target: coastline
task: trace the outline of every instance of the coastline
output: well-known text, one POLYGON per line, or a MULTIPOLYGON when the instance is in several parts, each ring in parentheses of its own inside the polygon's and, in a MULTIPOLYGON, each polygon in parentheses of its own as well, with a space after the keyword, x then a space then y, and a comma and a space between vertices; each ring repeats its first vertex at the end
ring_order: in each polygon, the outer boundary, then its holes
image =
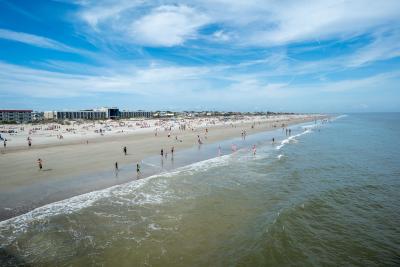
MULTIPOLYGON (((139 133, 114 137, 101 137, 86 144, 72 142, 59 145, 40 145, 31 149, 16 149, 0 156, 0 167, 2 171, 0 182, 0 221, 14 217, 44 205, 96 190, 104 189, 108 187, 125 183, 136 179, 134 165, 147 157, 158 155, 161 147, 168 151, 171 146, 175 147, 177 155, 182 150, 192 148, 197 145, 197 135, 204 134, 204 128, 199 127, 194 131, 173 131, 172 136, 178 134, 182 142, 178 142, 172 137, 167 138, 167 132, 161 132, 156 138, 153 132, 139 133), (113 164, 117 160, 123 172, 116 178, 113 174, 113 164), (44 171, 38 171, 35 161, 38 157, 44 158, 44 171), (123 145, 128 147, 128 155, 124 156, 122 152, 123 145)), ((246 130, 249 135, 278 129, 269 122, 257 124, 252 128, 253 122, 248 122, 235 126, 217 126, 209 127, 209 132, 205 143, 210 144, 239 137, 242 130, 246 130)), ((290 125, 313 121, 315 116, 285 120, 280 120, 277 124, 283 123, 290 125)), ((143 178, 157 173, 157 171, 149 171, 143 170, 143 178)))

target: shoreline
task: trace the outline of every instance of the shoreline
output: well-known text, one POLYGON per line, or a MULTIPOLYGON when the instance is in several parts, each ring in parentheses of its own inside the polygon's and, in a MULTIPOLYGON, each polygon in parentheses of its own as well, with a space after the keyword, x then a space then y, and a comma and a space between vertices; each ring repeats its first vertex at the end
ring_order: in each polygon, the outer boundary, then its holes
MULTIPOLYGON (((0 180, 0 221, 20 215, 47 204, 64 200, 79 195, 121 184, 134 180, 134 165, 146 157, 157 156, 160 146, 169 152, 168 145, 173 145, 177 148, 176 152, 196 147, 196 136, 205 130, 199 126, 195 131, 179 132, 183 142, 176 143, 172 137, 168 138, 163 131, 159 136, 155 137, 152 132, 105 138, 100 138, 95 142, 91 142, 87 145, 81 143, 75 144, 47 145, 30 149, 12 151, 12 152, 0 155, 0 166, 3 171, 0 180), (38 153, 45 154, 44 171, 38 171, 35 165, 19 170, 16 166, 30 160, 34 160, 38 153), (117 178, 113 177, 113 161, 112 157, 117 157, 121 169, 125 171, 117 178), (121 148, 124 143, 128 144, 128 156, 123 156, 121 148), (60 162, 56 164, 52 164, 58 157, 60 162), (130 154, 132 147, 136 147, 134 153, 130 154), (7 161, 13 164, 3 164, 7 161), (52 160, 46 158, 50 156, 52 160), (5 162, 4 157, 8 158, 5 162), (108 166, 105 162, 109 162, 108 166)), ((273 128, 270 122, 258 124, 251 129, 252 121, 235 127, 217 126, 209 128, 206 144, 214 144, 220 141, 224 141, 239 137, 242 129, 248 130, 248 135, 275 130, 281 127, 273 128)), ((286 120, 282 120, 278 122, 290 125, 314 121, 315 115, 306 118, 286 120)), ((142 179, 161 172, 163 170, 148 173, 144 170, 145 175, 139 178, 142 179)), ((321 116, 317 119, 325 118, 327 116, 321 116)))

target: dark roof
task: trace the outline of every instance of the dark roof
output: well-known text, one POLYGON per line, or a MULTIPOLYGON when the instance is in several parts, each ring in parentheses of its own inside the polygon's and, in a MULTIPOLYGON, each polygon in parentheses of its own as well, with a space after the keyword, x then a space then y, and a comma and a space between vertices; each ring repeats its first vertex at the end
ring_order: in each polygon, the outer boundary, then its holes
POLYGON ((34 110, 0 110, 0 112, 31 112, 34 110))

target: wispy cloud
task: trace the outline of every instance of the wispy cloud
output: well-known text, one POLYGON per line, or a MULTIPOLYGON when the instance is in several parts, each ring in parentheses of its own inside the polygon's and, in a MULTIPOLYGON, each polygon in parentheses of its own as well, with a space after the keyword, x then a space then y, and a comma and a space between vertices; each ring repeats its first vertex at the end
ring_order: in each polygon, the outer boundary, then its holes
POLYGON ((43 70, 4 63, 0 63, 0 92, 6 92, 12 90, 14 94, 27 95, 33 97, 65 97, 94 94, 101 92, 110 92, 141 95, 151 97, 172 96, 178 98, 185 96, 194 97, 211 95, 218 98, 225 97, 232 98, 231 94, 247 98, 256 98, 261 96, 278 97, 294 97, 293 92, 300 94, 308 88, 316 88, 320 91, 335 92, 354 90, 360 90, 378 85, 381 81, 397 79, 400 77, 400 72, 393 72, 378 74, 371 77, 350 80, 320 81, 310 81, 304 85, 291 84, 290 80, 279 82, 274 79, 267 79, 261 75, 232 73, 232 69, 216 67, 189 67, 167 66, 150 66, 138 69, 121 66, 120 70, 109 71, 107 75, 93 72, 87 75, 63 73, 65 72, 43 70), (215 88, 216 79, 220 84, 215 88))
POLYGON ((21 32, 17 32, 5 29, 0 29, 0 38, 3 39, 9 40, 26 44, 38 47, 73 53, 87 53, 86 51, 78 49, 71 47, 59 42, 52 39, 36 35, 21 32))
MULTIPOLYGON (((162 6, 157 2, 149 3, 142 1, 134 1, 116 0, 91 4, 84 4, 80 17, 92 26, 96 27, 103 22, 112 27, 104 27, 103 30, 112 29, 124 29, 129 25, 133 25, 133 31, 142 36, 135 38, 138 43, 163 46, 181 45, 185 40, 195 38, 197 30, 201 27, 207 25, 218 25, 222 29, 209 34, 221 37, 215 40, 233 41, 239 45, 253 45, 267 47, 306 41, 316 41, 334 38, 348 38, 359 35, 378 28, 390 29, 395 27, 394 22, 399 22, 398 10, 400 9, 400 2, 395 0, 388 0, 384 2, 355 0, 349 1, 317 0, 307 1, 262 1, 258 0, 238 1, 230 1, 222 0, 183 2, 179 6, 179 1, 163 1, 162 6), (226 37, 228 32, 235 36, 235 40, 226 37)), ((131 38, 130 31, 125 37, 131 38)))
POLYGON ((400 17, 398 13, 400 2, 396 0, 381 1, 349 0, 345 1, 325 0, 296 1, 234 0, 153 1, 135 0, 84 0, 64 1, 73 6, 60 25, 70 22, 70 38, 65 44, 57 41, 57 36, 42 36, 0 28, 0 38, 42 48, 71 53, 90 55, 90 59, 81 60, 76 57, 68 57, 71 62, 67 62, 64 55, 59 58, 45 55, 36 62, 29 61, 29 67, 20 65, 6 56, 7 62, 0 63, 0 93, 42 98, 80 97, 89 95, 118 94, 139 95, 143 98, 186 102, 189 106, 200 101, 220 105, 222 99, 233 106, 244 103, 248 106, 261 106, 265 103, 296 103, 297 99, 304 97, 304 104, 312 94, 322 97, 380 88, 382 84, 393 86, 398 80, 398 74, 393 70, 397 61, 393 60, 388 64, 375 64, 379 61, 391 60, 400 56, 400 17), (86 41, 96 48, 97 53, 91 53, 79 48, 86 41), (387 65, 387 68, 375 68, 380 65, 387 65))
POLYGON ((347 61, 347 65, 351 67, 357 67, 372 63, 376 61, 389 59, 399 57, 400 55, 400 30, 395 30, 395 31, 379 33, 375 35, 375 38, 372 43, 369 44, 356 51, 354 55, 347 61))
POLYGON ((127 1, 123 0, 117 1, 100 1, 80 1, 76 2, 83 7, 83 11, 79 11, 79 17, 89 24, 92 28, 96 29, 106 23, 110 23, 115 24, 123 15, 123 13, 132 8, 137 7, 144 3, 144 1, 127 1))
POLYGON ((208 68, 188 67, 151 67, 138 69, 121 67, 120 72, 110 71, 108 75, 100 74, 85 75, 79 74, 71 74, 58 71, 51 71, 26 67, 4 63, 0 63, 0 92, 5 93, 12 91, 14 94, 35 97, 53 98, 89 95, 102 92, 111 92, 131 94, 150 95, 169 95, 178 96, 184 89, 188 93, 192 90, 201 89, 204 84, 203 79, 205 74, 209 72, 208 68))

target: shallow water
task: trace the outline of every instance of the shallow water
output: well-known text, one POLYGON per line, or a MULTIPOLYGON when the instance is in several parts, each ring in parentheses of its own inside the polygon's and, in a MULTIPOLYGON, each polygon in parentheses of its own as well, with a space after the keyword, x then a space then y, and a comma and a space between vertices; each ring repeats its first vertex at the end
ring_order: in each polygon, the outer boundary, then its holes
POLYGON ((54 203, 17 217, 0 223, 0 266, 27 264, 37 266, 220 266, 323 265, 394 266, 400 264, 400 149, 400 114, 352 114, 340 117, 324 124, 309 123, 292 127, 292 137, 287 138, 281 130, 249 136, 244 142, 240 138, 176 153, 174 161, 152 157, 143 161, 143 167, 155 172, 162 170, 161 174, 54 203), (239 151, 228 155, 232 143, 238 144, 239 151), (257 144, 257 154, 253 155, 251 149, 252 144, 257 144), (224 155, 216 158, 220 144, 224 155), (272 135, 279 141, 271 144, 272 135))

